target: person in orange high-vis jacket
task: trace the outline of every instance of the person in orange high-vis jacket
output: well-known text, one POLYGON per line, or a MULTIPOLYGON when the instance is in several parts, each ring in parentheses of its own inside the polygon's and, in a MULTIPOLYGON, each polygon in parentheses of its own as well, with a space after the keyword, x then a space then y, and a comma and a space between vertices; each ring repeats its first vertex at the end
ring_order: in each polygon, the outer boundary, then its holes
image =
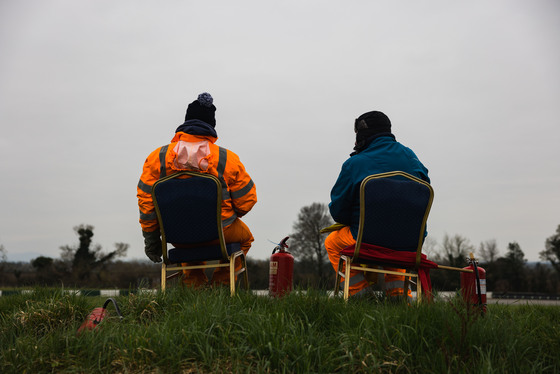
MULTIPOLYGON (((246 171, 237 154, 215 144, 218 138, 215 128, 216 124, 215 115, 216 108, 211 95, 203 92, 197 99, 188 105, 184 123, 177 128, 171 143, 154 150, 146 159, 137 189, 138 202, 140 213, 140 223, 144 238, 146 255, 154 262, 161 262, 162 250, 160 232, 151 193, 152 186, 159 179, 167 175, 186 170, 191 170, 205 172, 216 176, 221 182, 224 190, 221 216, 224 229, 225 242, 241 242, 241 249, 247 254, 254 239, 250 230, 240 218, 249 212, 257 201, 256 188, 254 182, 246 171)), ((185 284, 195 286, 207 285, 208 279, 202 269, 190 270, 185 270, 183 279, 185 284)), ((213 274, 211 284, 225 284, 229 282, 229 271, 225 268, 218 268, 213 274)), ((239 269, 241 262, 235 266, 239 269)))
MULTIPOLYGON (((358 230, 360 212, 359 195, 360 184, 365 177, 374 174, 392 171, 403 171, 415 176, 429 183, 428 171, 420 161, 412 150, 399 143, 391 132, 391 123, 389 119, 384 113, 377 111, 372 111, 363 114, 355 120, 354 129, 356 136, 354 151, 342 166, 339 176, 331 192, 331 200, 329 207, 331 215, 341 228, 330 233, 325 242, 325 247, 334 270, 337 271, 341 252, 345 247, 355 244, 358 230)), ((383 289, 388 297, 404 295, 404 276, 387 274, 383 277, 370 272, 353 271, 350 274, 349 285, 350 295, 366 294, 375 283, 383 289)), ((404 273, 404 269, 385 268, 404 273)))

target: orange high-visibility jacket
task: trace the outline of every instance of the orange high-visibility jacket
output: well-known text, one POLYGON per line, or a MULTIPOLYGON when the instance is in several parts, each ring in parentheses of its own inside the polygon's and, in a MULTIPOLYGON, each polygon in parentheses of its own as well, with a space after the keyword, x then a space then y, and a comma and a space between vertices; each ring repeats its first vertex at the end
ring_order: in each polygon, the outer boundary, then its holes
POLYGON ((137 194, 140 213, 139 221, 144 232, 151 232, 159 229, 156 213, 151 194, 152 185, 160 178, 183 170, 196 170, 198 166, 203 171, 218 177, 223 186, 222 219, 223 227, 229 226, 237 217, 241 217, 250 211, 257 201, 256 188, 254 183, 237 155, 233 152, 215 144, 216 137, 205 135, 192 135, 182 132, 177 132, 170 143, 155 150, 148 156, 144 164, 142 174, 137 187, 137 194), (192 149, 194 144, 194 149, 202 150, 202 155, 197 156, 197 152, 190 152, 188 160, 184 155, 188 152, 182 152, 180 147, 192 149), (190 167, 185 166, 185 162, 189 163, 190 167), (193 166, 193 157, 196 159, 193 166))

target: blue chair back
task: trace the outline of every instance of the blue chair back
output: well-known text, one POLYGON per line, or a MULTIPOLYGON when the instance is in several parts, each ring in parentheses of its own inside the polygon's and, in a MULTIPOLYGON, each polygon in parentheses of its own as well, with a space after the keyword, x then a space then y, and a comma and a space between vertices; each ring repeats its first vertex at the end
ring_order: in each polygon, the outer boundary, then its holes
POLYGON ((401 251, 418 251, 422 246, 427 218, 433 198, 433 191, 429 184, 417 178, 402 172, 393 172, 369 176, 362 182, 360 199, 361 209, 360 226, 361 242, 401 251))
POLYGON ((206 177, 195 176, 187 172, 183 172, 159 181, 154 185, 153 193, 163 231, 167 243, 191 245, 212 241, 220 238, 221 222, 221 186, 217 178, 207 174, 206 177), (180 176, 187 173, 186 178, 180 176))
POLYGON ((168 280, 175 277, 187 269, 228 268, 231 296, 235 294, 237 276, 242 273, 245 286, 249 288, 246 259, 239 242, 225 243, 221 216, 222 194, 222 185, 219 179, 211 174, 192 171, 184 171, 161 178, 152 185, 152 196, 160 228, 162 240, 162 271, 161 286, 164 291, 168 280), (169 271, 179 271, 169 277, 165 274, 169 271), (236 271, 236 263, 240 263, 241 268, 236 271), (221 260, 211 264, 206 263, 214 260, 221 260), (172 248, 168 249, 168 243, 173 244, 172 248))

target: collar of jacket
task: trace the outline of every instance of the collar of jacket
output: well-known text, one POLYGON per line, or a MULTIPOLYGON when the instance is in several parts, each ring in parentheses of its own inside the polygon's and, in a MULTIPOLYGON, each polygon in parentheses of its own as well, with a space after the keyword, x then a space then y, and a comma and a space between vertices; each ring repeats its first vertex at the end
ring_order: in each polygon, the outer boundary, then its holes
POLYGON ((209 136, 193 135, 185 133, 180 131, 180 132, 175 133, 175 134, 170 143, 175 143, 180 141, 192 143, 197 143, 205 140, 213 144, 215 143, 217 139, 213 137, 209 136))
POLYGON ((192 119, 186 121, 176 129, 176 133, 179 132, 183 132, 191 135, 208 136, 212 137, 217 139, 218 137, 217 133, 214 127, 203 121, 196 119, 192 119))
POLYGON ((395 137, 392 133, 388 132, 383 132, 385 133, 379 133, 367 138, 361 147, 355 147, 355 151, 350 154, 350 156, 353 156, 359 153, 364 150, 375 140, 382 137, 387 137, 391 138, 396 141, 395 137))

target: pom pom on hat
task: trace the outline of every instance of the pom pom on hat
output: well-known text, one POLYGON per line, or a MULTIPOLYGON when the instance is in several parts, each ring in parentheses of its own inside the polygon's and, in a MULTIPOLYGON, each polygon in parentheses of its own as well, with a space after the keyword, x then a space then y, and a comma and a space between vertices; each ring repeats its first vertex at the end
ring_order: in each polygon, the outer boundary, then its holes
POLYGON ((205 92, 198 95, 198 99, 197 99, 201 105, 202 105, 209 108, 211 107, 213 103, 213 99, 211 95, 209 93, 205 92))

